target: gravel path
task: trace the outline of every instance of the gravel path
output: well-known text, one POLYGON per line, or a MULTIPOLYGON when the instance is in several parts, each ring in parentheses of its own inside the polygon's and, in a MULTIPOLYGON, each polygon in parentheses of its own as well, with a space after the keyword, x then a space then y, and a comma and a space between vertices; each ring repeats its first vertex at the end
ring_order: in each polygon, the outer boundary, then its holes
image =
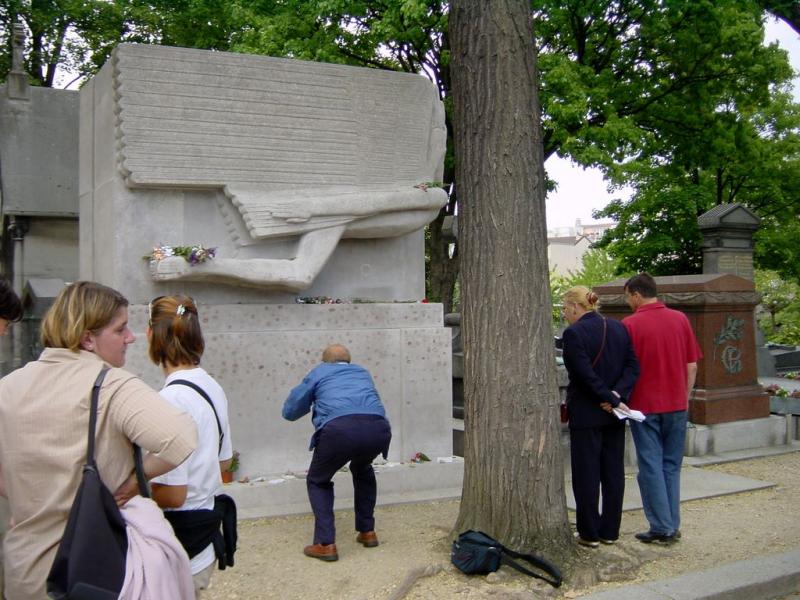
MULTIPOLYGON (((578 549, 587 567, 574 575, 559 591, 505 568, 486 577, 462 575, 449 564, 449 534, 458 512, 458 501, 411 504, 377 508, 376 519, 381 546, 367 550, 354 542, 353 511, 337 512, 339 562, 327 563, 302 556, 302 547, 310 542, 313 524, 309 515, 241 521, 239 527, 240 542, 235 568, 214 574, 212 589, 203 596, 204 600, 261 599, 368 600, 493 599, 540 598, 577 598, 584 594, 630 583, 659 579, 760 555, 783 552, 798 545, 800 538, 800 451, 704 468, 776 483, 775 488, 683 503, 682 508, 682 541, 670 547, 653 547, 636 542, 632 535, 646 527, 642 510, 624 512, 620 544, 595 549, 578 549)), ((625 484, 636 486, 635 477, 630 477, 625 484)))

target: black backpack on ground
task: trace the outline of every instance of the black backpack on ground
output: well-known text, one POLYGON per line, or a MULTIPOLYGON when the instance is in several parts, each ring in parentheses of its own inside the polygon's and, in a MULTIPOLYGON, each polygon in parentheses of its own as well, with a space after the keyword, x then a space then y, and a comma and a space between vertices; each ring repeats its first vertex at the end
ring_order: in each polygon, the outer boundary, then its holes
POLYGON ((473 530, 469 530, 460 534, 452 544, 451 561, 459 570, 466 574, 486 574, 497 571, 502 564, 509 566, 522 573, 545 581, 554 587, 560 587, 562 583, 562 576, 559 569, 543 558, 532 554, 522 554, 504 547, 501 543, 482 532, 473 530), (529 570, 511 558, 525 561, 548 575, 543 575, 529 570))

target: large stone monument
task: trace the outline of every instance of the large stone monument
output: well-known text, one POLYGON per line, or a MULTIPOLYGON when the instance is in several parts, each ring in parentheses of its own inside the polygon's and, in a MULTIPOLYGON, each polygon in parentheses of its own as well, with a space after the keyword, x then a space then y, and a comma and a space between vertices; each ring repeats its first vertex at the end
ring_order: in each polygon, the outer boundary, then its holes
MULTIPOLYGON (((156 295, 181 292, 198 300, 208 348, 202 364, 219 380, 230 398, 234 445, 242 455, 243 475, 270 477, 307 469, 311 422, 285 423, 279 414, 286 395, 319 360, 322 348, 333 341, 348 345, 355 361, 371 370, 394 428, 389 461, 407 460, 420 451, 432 457, 452 455, 450 337, 443 325, 441 305, 424 303, 424 252, 422 227, 436 215, 447 195, 433 183, 441 180, 445 145, 444 112, 435 87, 422 76, 326 64, 167 47, 120 45, 102 70, 81 90, 80 179, 81 276, 119 288, 131 301, 131 324, 141 334, 146 327, 146 303, 156 295), (216 257, 194 266, 178 256, 148 261, 144 257, 160 244, 216 247, 216 257), (299 295, 344 300, 337 304, 296 304, 299 295)), ((156 386, 162 375, 145 359, 144 342, 138 352, 128 351, 128 366, 156 386)))
MULTIPOLYGON (((94 242, 81 251, 82 271, 113 277, 115 287, 155 290, 154 281, 211 281, 321 295, 358 297, 370 300, 412 300, 420 297, 423 281, 421 231, 446 201, 445 191, 431 184, 441 178, 445 145, 444 113, 434 85, 418 75, 246 55, 126 44, 117 47, 108 63, 81 92, 81 213, 95 216, 81 225, 82 240, 94 242), (131 269, 141 256, 158 244, 199 243, 217 248, 217 259, 194 267, 177 257, 153 263, 150 269, 131 269), (122 223, 137 233, 119 235, 122 223)), ((214 287, 214 297, 242 299, 242 287, 214 287)), ((263 292, 251 291, 247 298, 263 299, 263 292)))

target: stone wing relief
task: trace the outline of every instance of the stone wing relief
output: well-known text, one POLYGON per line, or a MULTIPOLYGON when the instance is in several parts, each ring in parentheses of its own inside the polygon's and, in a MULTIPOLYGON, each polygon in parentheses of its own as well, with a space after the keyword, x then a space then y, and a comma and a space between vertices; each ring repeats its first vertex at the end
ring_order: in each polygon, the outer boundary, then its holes
MULTIPOLYGON (((133 188, 219 188, 241 217, 252 242, 278 238, 296 240, 294 258, 236 258, 234 253, 190 268, 181 258, 169 258, 152 264, 152 278, 236 282, 301 290, 311 285, 342 238, 370 238, 399 236, 418 230, 433 219, 448 198, 442 189, 420 184, 441 180, 446 138, 443 108, 434 86, 422 76, 302 61, 153 46, 120 45, 113 56, 118 167, 127 185, 133 188)), ((236 242, 230 230, 218 234, 236 242)))

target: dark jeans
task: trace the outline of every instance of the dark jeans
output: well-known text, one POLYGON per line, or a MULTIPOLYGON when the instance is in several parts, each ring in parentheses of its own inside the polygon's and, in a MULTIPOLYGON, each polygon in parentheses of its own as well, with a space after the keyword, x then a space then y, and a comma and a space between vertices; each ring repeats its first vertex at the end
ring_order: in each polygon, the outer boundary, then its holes
POLYGON ((631 430, 636 449, 639 472, 637 476, 645 515, 649 523, 651 532, 662 534, 673 534, 680 529, 680 475, 684 450, 687 425, 687 410, 666 413, 648 414, 644 422, 631 422, 631 430))
POLYGON ((571 463, 572 469, 572 486, 576 504, 576 522, 577 530, 582 539, 592 541, 603 540, 617 540, 619 533, 624 493, 624 457, 625 427, 623 423, 615 424, 602 427, 570 430, 571 463), (598 508, 602 491, 602 511, 598 508))
POLYGON ((374 530, 374 510, 377 494, 377 487, 372 462, 379 454, 386 454, 392 437, 389 423, 385 418, 375 415, 349 415, 336 418, 324 425, 316 434, 316 444, 307 477, 307 488, 311 507, 315 517, 314 543, 330 544, 335 542, 334 492, 332 479, 336 472, 349 462, 354 489, 355 529, 361 532, 374 530))

